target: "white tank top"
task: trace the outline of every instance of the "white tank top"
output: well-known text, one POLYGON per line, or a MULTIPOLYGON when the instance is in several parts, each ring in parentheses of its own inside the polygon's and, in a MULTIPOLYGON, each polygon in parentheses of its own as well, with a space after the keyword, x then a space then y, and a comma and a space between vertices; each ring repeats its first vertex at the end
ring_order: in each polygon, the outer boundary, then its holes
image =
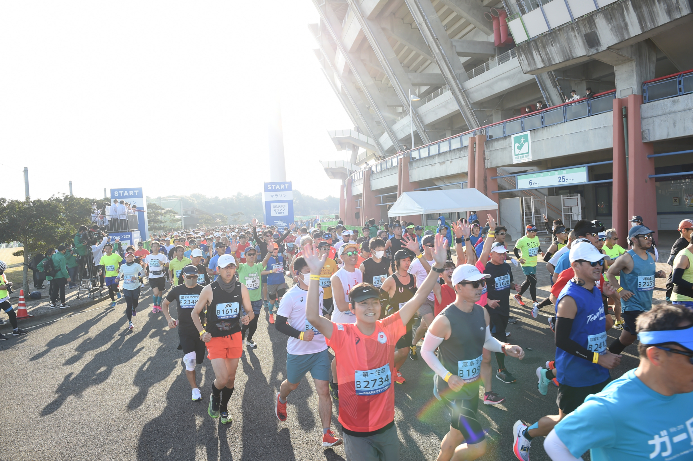
MULTIPOLYGON (((361 271, 356 268, 353 273, 348 271, 341 267, 335 274, 340 280, 344 291, 345 302, 350 303, 349 294, 352 288, 359 283, 361 283, 363 275, 361 271)), ((342 312, 338 309, 335 302, 334 311, 331 320, 335 323, 355 323, 356 319, 354 315, 350 311, 342 312)), ((333 289, 333 297, 337 295, 333 289)))

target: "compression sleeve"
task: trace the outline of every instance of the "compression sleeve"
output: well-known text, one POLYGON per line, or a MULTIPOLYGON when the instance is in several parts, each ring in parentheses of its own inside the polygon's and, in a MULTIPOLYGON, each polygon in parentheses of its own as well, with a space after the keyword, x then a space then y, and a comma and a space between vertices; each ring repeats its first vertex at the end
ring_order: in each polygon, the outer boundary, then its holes
POLYGON ((593 353, 570 338, 570 335, 574 319, 559 317, 556 318, 555 337, 556 346, 568 353, 592 362, 593 353))
POLYGON ((544 262, 549 262, 554 253, 550 252, 546 252, 543 258, 544 262))
POLYGON ((520 253, 518 248, 516 246, 513 250, 515 256, 519 259, 520 257, 520 253))
POLYGON ((287 321, 287 318, 283 316, 277 315, 276 317, 275 328, 280 332, 296 339, 300 339, 300 331, 290 326, 287 321))
POLYGON ((436 336, 427 331, 424 340, 420 353, 424 360, 433 371, 443 379, 447 375, 448 371, 442 364, 434 352, 445 339, 436 336))
POLYGON ((551 459, 553 461, 583 461, 582 457, 577 458, 572 455, 564 443, 560 439, 553 429, 545 439, 544 444, 544 449, 551 459))
POLYGON ((673 272, 673 276, 672 281, 674 285, 674 289, 673 291, 679 294, 693 298, 693 284, 683 279, 685 269, 679 268, 675 268, 673 272))
POLYGON ((491 335, 490 327, 486 326, 485 340, 483 348, 492 352, 496 352, 501 353, 503 352, 502 347, 503 344, 491 335))

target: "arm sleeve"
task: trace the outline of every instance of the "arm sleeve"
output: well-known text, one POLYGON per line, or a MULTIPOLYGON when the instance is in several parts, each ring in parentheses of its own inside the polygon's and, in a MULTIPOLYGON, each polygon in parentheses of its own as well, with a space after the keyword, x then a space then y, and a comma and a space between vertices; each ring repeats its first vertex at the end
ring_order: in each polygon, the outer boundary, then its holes
POLYGON ((284 241, 285 238, 289 236, 290 232, 290 230, 288 227, 286 231, 280 238, 276 243, 278 244, 284 241))
POLYGON ((560 317, 556 317, 556 327, 555 338, 556 346, 568 353, 578 357, 582 358, 591 362, 593 357, 593 353, 570 338, 570 335, 574 319, 560 317))
POLYGON ((492 352, 502 353, 502 343, 492 336, 490 331, 490 327, 486 326, 485 340, 483 348, 492 352))
POLYGON ((421 355, 430 368, 439 376, 444 379, 448 372, 448 371, 442 364, 434 352, 440 345, 444 339, 436 336, 427 331, 421 349, 421 355))
POLYGON ((300 331, 290 326, 287 321, 287 318, 278 314, 277 313, 277 318, 275 324, 275 328, 280 332, 294 338, 299 339, 300 335, 300 331))
POLYGON ((555 431, 552 430, 546 438, 544 442, 544 449, 551 459, 553 461, 582 461, 582 457, 576 457, 572 455, 564 443, 559 438, 555 431))
POLYGON ((672 281, 674 285, 674 291, 675 293, 690 297, 693 297, 693 284, 683 279, 685 269, 680 268, 674 269, 672 281))
POLYGON ((253 236, 255 241, 257 242, 261 241, 260 240, 257 233, 256 228, 257 227, 253 227, 253 236))
POLYGON ((543 258, 544 262, 549 262, 554 253, 548 252, 546 252, 543 258))
POLYGON ((517 246, 513 249, 514 255, 517 257, 515 258, 520 258, 520 254, 519 249, 517 246))

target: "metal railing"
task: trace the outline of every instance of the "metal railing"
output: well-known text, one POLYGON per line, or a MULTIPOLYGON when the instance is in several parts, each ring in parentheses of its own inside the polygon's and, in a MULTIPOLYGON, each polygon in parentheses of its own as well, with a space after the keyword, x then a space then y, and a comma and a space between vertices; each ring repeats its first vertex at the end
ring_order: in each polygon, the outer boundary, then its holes
POLYGON ((643 102, 646 103, 658 100, 674 97, 693 92, 693 69, 690 70, 643 82, 643 102))
POLYGON ((486 72, 491 69, 510 61, 513 58, 517 57, 515 48, 508 51, 490 59, 486 62, 474 68, 467 72, 468 78, 471 79, 486 72))
POLYGON ((422 105, 427 103, 446 92, 450 91, 449 86, 445 85, 440 88, 424 98, 423 101, 422 105))

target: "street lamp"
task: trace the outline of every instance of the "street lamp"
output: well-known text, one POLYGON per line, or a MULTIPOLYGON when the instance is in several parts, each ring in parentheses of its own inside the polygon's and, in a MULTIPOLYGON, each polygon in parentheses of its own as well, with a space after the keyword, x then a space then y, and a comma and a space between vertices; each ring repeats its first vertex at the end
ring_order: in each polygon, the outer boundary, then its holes
POLYGON ((415 101, 419 101, 420 98, 415 94, 412 94, 411 89, 409 89, 410 112, 410 119, 411 141, 411 148, 413 151, 414 145, 414 136, 413 121, 412 102, 415 101))

